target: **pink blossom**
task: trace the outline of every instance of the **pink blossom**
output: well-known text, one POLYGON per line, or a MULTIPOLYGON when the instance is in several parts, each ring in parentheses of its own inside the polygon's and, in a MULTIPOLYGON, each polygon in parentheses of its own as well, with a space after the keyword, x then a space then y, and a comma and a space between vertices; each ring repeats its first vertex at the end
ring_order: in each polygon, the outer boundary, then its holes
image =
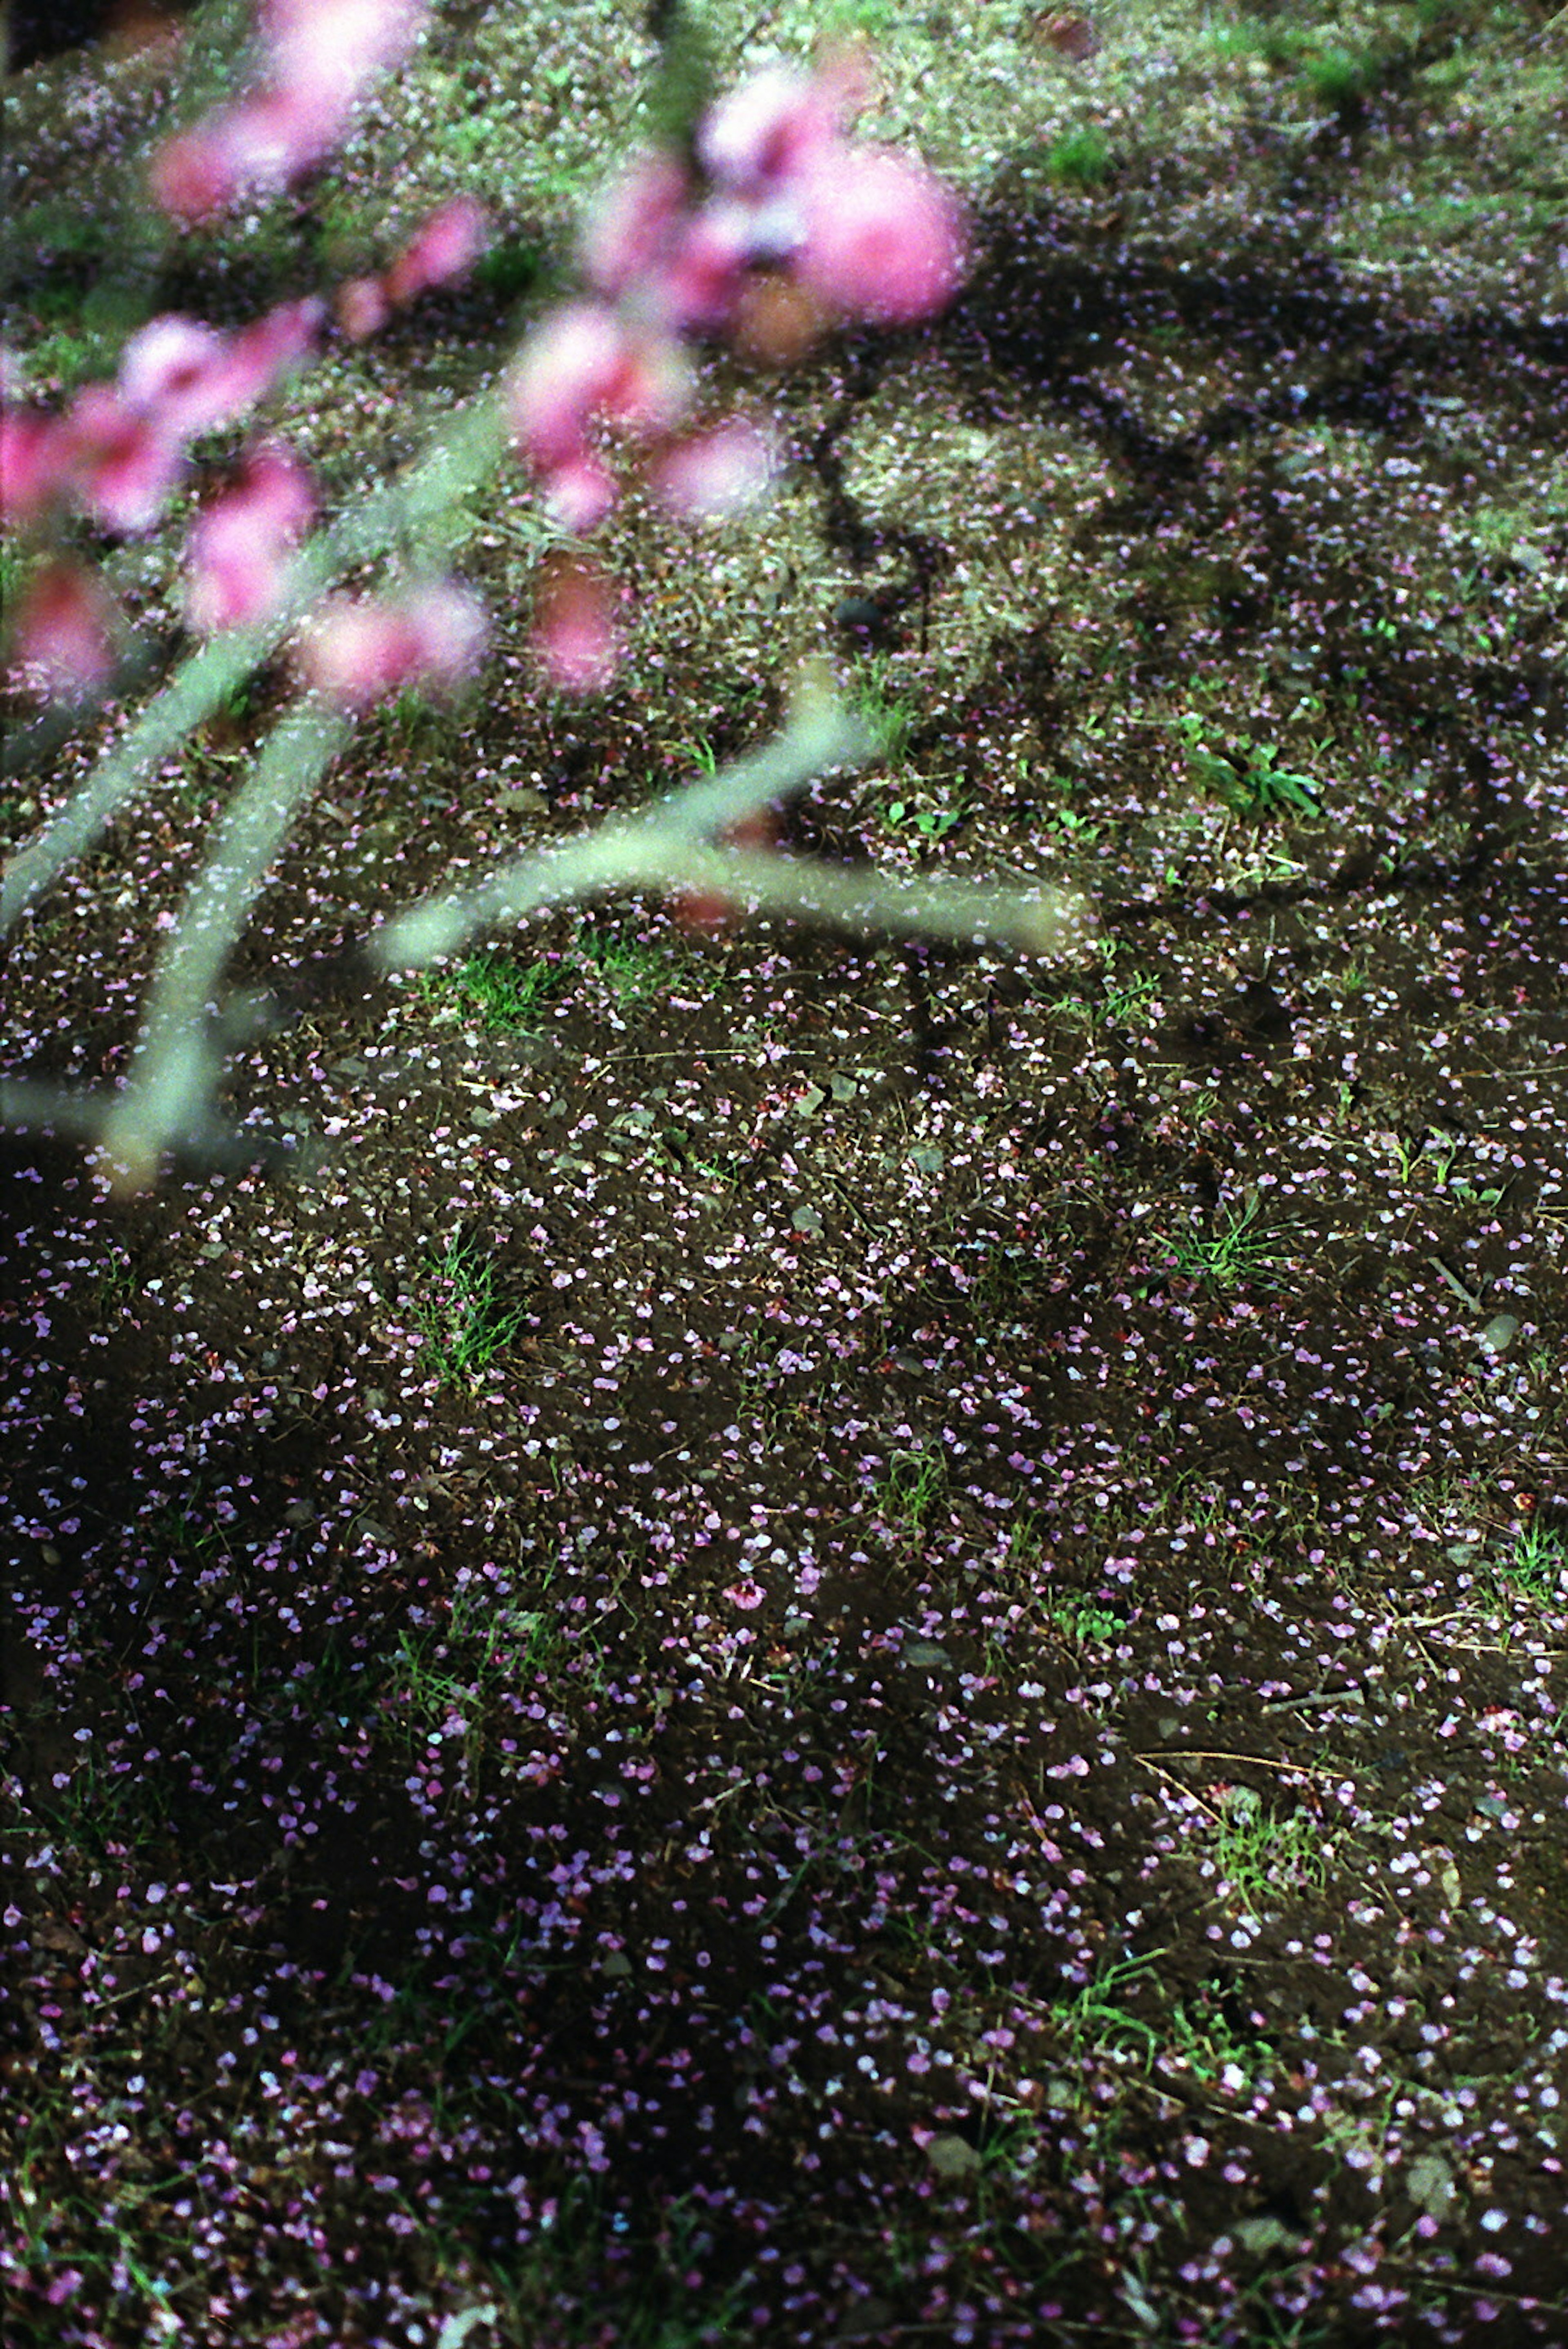
POLYGON ((93 385, 80 392, 63 425, 76 502, 108 529, 131 534, 155 526, 185 467, 177 440, 153 418, 129 404, 113 386, 93 385))
POLYGON ((563 528, 577 534, 587 534, 597 527, 613 509, 619 497, 619 488, 612 473, 597 457, 584 453, 551 470, 545 481, 545 500, 551 517, 563 528))
POLYGON ((188 547, 189 586, 185 609, 189 625, 201 634, 250 625, 274 608, 280 594, 286 556, 310 522, 316 503, 306 470, 282 447, 263 445, 250 453, 238 486, 202 513, 192 528, 188 547))
POLYGON ((325 305, 316 296, 286 301, 238 330, 230 340, 225 360, 225 419, 238 417, 267 395, 316 347, 326 315, 325 305))
POLYGON ((343 109, 349 106, 366 83, 408 54, 428 13, 423 0, 265 0, 260 24, 280 80, 317 93, 319 102, 343 109))
POLYGON ((528 338, 513 376, 509 399, 513 432, 527 459, 545 474, 582 455, 587 433, 599 418, 618 422, 638 432, 667 429, 679 420, 690 398, 691 372, 677 346, 663 336, 635 332, 606 305, 586 302, 565 305, 550 315, 528 338))
POLYGON ((843 146, 819 160, 805 193, 805 236, 795 264, 802 284, 827 307, 849 316, 887 323, 906 323, 932 316, 949 301, 963 273, 964 242, 961 211, 950 191, 922 166, 883 149, 843 146))
POLYGON ((435 210, 389 265, 384 275, 385 293, 393 304, 404 303, 420 293, 466 274, 483 248, 488 219, 482 204, 463 196, 435 210))
POLYGON ((839 93, 833 81, 780 66, 765 68, 711 106, 698 129, 698 157, 711 178, 728 188, 749 192, 798 178, 815 167, 836 137, 839 93))
POLYGON ((689 217, 649 280, 651 305, 676 328, 723 325, 732 316, 743 286, 745 271, 756 258, 758 209, 727 199, 709 202, 689 217))
POLYGON ((0 512, 12 528, 26 528, 41 517, 67 485, 70 468, 69 447, 59 419, 15 406, 0 408, 0 512))
POLYGON ((634 157, 592 203, 579 235, 579 252, 587 281, 597 294, 613 300, 649 277, 680 230, 689 191, 688 173, 677 156, 666 150, 650 149, 634 157))
POLYGON ((434 690, 449 689, 473 673, 482 656, 487 634, 485 616, 475 596, 448 583, 434 583, 391 599, 329 599, 317 612, 300 651, 307 683, 327 698, 360 712, 389 694, 415 684, 434 690))
POLYGON ((151 158, 149 177, 151 194, 160 210, 173 220, 192 225, 212 218, 234 200, 241 184, 240 160, 224 132, 223 116, 214 115, 161 143, 151 158))
POLYGON ((765 1591, 754 1582, 747 1581, 725 1588, 724 1595, 736 1608, 748 1611, 753 1610, 762 1604, 765 1597, 765 1591))
POLYGON ((754 425, 737 419, 707 432, 674 444, 657 460, 649 483, 659 502, 678 517, 690 521, 723 521, 757 503, 765 494, 779 460, 774 443, 754 425))
POLYGON ((615 590, 606 574, 572 557, 544 565, 536 584, 533 631, 533 647, 548 682, 563 690, 576 693, 604 690, 612 683, 620 657, 614 612, 615 590))
POLYGON ((628 362, 629 336, 620 319, 608 307, 587 302, 565 305, 553 312, 533 331, 524 347, 510 384, 509 407, 513 432, 528 460, 545 471, 578 455, 594 414, 606 403, 628 362))
POLYGON ((112 677, 115 666, 114 639, 120 621, 118 607, 96 571, 76 562, 62 559, 50 562, 34 574, 21 596, 10 647, 13 657, 33 675, 38 688, 51 698, 79 701, 102 689, 112 677))
POLYGON ((122 351, 117 379, 119 395, 131 408, 148 415, 174 439, 192 439, 224 419, 230 410, 223 380, 229 348, 227 338, 213 328, 176 313, 153 318, 129 339, 122 351))

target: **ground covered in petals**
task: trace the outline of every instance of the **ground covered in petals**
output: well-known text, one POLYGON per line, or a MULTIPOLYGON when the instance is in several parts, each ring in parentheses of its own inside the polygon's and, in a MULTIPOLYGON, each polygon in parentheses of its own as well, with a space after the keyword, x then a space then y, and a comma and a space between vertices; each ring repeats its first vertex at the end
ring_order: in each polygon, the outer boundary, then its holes
MULTIPOLYGON (((1013 9, 898 11, 844 8, 880 39, 877 136, 916 141, 975 208, 971 282, 934 327, 841 337, 777 379, 712 362, 712 408, 775 413, 791 459, 772 508, 701 542, 639 503, 607 532, 635 626, 625 678, 586 705, 545 690, 526 660, 527 582, 551 532, 514 473, 452 519, 453 558, 497 629, 482 694, 449 715, 405 699, 361 724, 259 905, 236 975, 277 992, 274 1029, 234 1064, 229 1108, 284 1166, 180 1167, 138 1201, 110 1201, 78 1145, 34 1133, 6 1138, 5 1588, 0 1601, 0 2294, 7 2341, 69 2349, 534 2349, 731 2343, 1543 2344, 1568 2338, 1568 312, 1561 15, 1449 0, 1295 13, 1109 4, 1087 59, 1013 9), (366 988, 353 947, 421 890, 628 807, 767 736, 798 660, 826 651, 881 735, 869 768, 822 778, 784 818, 788 843, 830 860, 1079 885, 1098 926, 1074 963, 869 941, 649 901, 556 915, 419 978, 366 988)), ((486 271, 299 379, 278 422, 338 499, 411 456, 561 281, 571 217, 629 131, 652 49, 633 10, 451 6, 334 174, 191 251, 158 301, 237 318, 352 274, 446 196, 480 193, 504 223, 486 271)), ((11 942, 8 1068, 100 1085, 125 1067, 145 978, 233 776, 283 703, 281 667, 201 733, 11 942)), ((91 374, 118 185, 171 91, 157 63, 73 57, 16 85, 8 336, 42 395, 91 374)), ((773 48, 805 56, 820 9, 713 10, 725 78, 773 48)), ((123 718, 6 785, 6 836, 25 840, 123 718)), ((172 542, 116 556, 149 640, 179 655, 172 542)))

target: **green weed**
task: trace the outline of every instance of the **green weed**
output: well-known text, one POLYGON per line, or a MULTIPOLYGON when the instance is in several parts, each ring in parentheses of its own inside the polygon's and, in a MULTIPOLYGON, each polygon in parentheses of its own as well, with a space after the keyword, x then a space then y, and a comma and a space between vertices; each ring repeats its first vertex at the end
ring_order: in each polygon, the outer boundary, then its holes
POLYGON ((1568 1537, 1560 1530, 1533 1519, 1515 1531, 1511 1555, 1496 1568, 1502 1584, 1544 1604, 1562 1604, 1568 1597, 1568 1537))
POLYGON ((1151 2058, 1160 2047, 1158 2030, 1120 2003, 1120 1993, 1128 1984, 1147 1975, 1168 1952, 1162 1948, 1145 1956, 1105 1961, 1091 1979, 1071 1996, 1055 2002, 1049 2012, 1066 2042, 1066 2054, 1075 2057, 1089 2049, 1106 2050, 1127 2047, 1151 2058))
POLYGON ((926 840, 933 841, 940 839, 963 821, 965 811, 961 807, 929 807, 899 798, 888 802, 884 811, 884 821, 890 829, 914 831, 926 840))
POLYGON ((1206 738, 1207 722, 1199 712, 1188 711, 1174 722, 1185 740, 1188 768, 1195 781, 1236 814, 1257 821, 1286 813, 1320 814, 1319 786, 1312 776, 1280 765, 1278 745, 1241 739, 1234 749, 1220 749, 1206 738))

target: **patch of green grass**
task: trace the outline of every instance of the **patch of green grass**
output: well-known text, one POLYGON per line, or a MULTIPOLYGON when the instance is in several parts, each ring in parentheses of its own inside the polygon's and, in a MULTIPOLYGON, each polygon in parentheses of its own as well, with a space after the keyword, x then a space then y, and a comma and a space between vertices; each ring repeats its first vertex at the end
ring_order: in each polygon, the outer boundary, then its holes
POLYGON ((1168 1953, 1163 1948, 1143 1956, 1104 1961, 1091 1978, 1074 1993, 1054 2002, 1049 2013, 1065 2041, 1065 2054, 1074 2057, 1088 2050, 1133 2049, 1150 2058, 1161 2045, 1159 2030, 1120 2002, 1120 1994, 1128 1984, 1148 1974, 1168 1953))
POLYGON ((468 956, 450 969, 420 975, 415 991, 427 1001, 451 1002, 489 1031, 533 1033, 540 1029, 549 1009, 571 988, 576 975, 569 959, 549 956, 524 964, 502 949, 486 948, 468 956))
POLYGON ((411 1300, 411 1312, 424 1340, 422 1354, 446 1386, 464 1389, 489 1370, 506 1350, 528 1319, 525 1306, 507 1307, 496 1296, 496 1268, 476 1243, 453 1237, 441 1256, 426 1262, 427 1290, 411 1300))
POLYGON ((1546 1604, 1562 1604, 1568 1599, 1568 1536, 1554 1526, 1543 1526, 1534 1518, 1515 1531, 1511 1555, 1495 1568, 1501 1584, 1546 1604))
POLYGON ((1271 1818, 1261 1797, 1248 1787, 1235 1787, 1227 1801, 1212 1844, 1216 1866, 1248 1914, 1257 1918, 1265 1899, 1319 1889, 1325 1879, 1326 1868, 1320 1831, 1310 1818, 1301 1812, 1282 1822, 1271 1818))
POLYGON ((1374 51, 1355 52, 1339 46, 1332 45, 1310 52, 1301 63, 1301 78, 1314 99, 1341 111, 1358 106, 1376 82, 1381 61, 1374 51))
POLYGON ((1177 1273, 1216 1288, 1228 1288, 1264 1278, 1277 1260, 1277 1247, 1259 1227, 1262 1203, 1256 1191, 1250 1192, 1240 1206, 1230 1206, 1205 1230, 1191 1229, 1165 1235, 1177 1273))
POLYGON ((1111 176, 1113 153, 1106 135, 1096 125, 1083 125, 1064 133, 1053 142, 1046 154, 1045 164, 1050 177, 1061 184, 1084 191, 1099 187, 1111 176))
POLYGON ((875 757, 879 763, 890 768, 899 765, 907 752, 913 724, 907 706, 895 699, 888 689, 888 668, 885 657, 868 663, 853 695, 851 706, 856 715, 869 728, 875 738, 875 757))
POLYGON ((919 1536, 925 1528, 946 1486, 946 1464, 940 1451, 931 1446, 919 1446, 893 1452, 875 1492, 877 1504, 887 1516, 912 1536, 919 1536))

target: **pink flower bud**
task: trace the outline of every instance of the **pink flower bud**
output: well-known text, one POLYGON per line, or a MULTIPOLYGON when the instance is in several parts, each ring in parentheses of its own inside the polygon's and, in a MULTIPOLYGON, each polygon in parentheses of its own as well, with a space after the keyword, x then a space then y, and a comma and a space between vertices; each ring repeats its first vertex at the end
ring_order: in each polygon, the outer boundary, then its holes
POLYGON ((359 601, 332 599, 319 608, 301 647, 301 662, 308 683, 318 692, 351 710, 363 711, 386 696, 414 684, 434 690, 449 689, 472 675, 481 659, 488 631, 483 608, 472 595, 447 583, 436 583, 393 598, 359 601))
POLYGON ((32 577, 22 595, 12 638, 11 654, 38 688, 52 699, 80 702, 99 691, 110 680, 115 667, 114 638, 119 631, 119 611, 96 571, 63 558, 47 564, 32 577))
POLYGON ((155 203, 170 218, 189 225, 204 222, 225 209, 238 194, 241 182, 239 159, 223 133, 221 117, 213 116, 160 144, 150 165, 150 186, 155 203))
POLYGON ((205 510, 192 527, 188 548, 189 586, 186 602, 187 623, 200 634, 250 625, 273 609, 280 594, 287 553, 307 526, 316 504, 306 470, 283 448, 265 445, 250 453, 237 488, 205 510))
POLYGON ((476 201, 465 197, 454 200, 435 211, 388 267, 384 280, 387 295, 394 305, 408 301, 421 292, 465 274, 483 249, 487 224, 485 211, 476 201))
POLYGON ((882 149, 843 146, 819 160, 805 190, 805 237, 794 264, 803 284, 824 305, 850 316, 890 324, 908 323, 932 316, 948 302, 961 278, 965 257, 962 213, 951 191, 921 166, 882 149))
POLYGON ((604 573, 572 557, 543 565, 536 582, 533 630, 533 648, 549 684, 572 694, 602 691, 613 682, 619 658, 613 585, 604 573))
POLYGON ((660 456, 650 474, 650 486, 658 501, 678 517, 690 522, 724 521, 757 503, 765 494, 779 459, 774 444, 754 425, 737 419, 672 446, 660 456))

